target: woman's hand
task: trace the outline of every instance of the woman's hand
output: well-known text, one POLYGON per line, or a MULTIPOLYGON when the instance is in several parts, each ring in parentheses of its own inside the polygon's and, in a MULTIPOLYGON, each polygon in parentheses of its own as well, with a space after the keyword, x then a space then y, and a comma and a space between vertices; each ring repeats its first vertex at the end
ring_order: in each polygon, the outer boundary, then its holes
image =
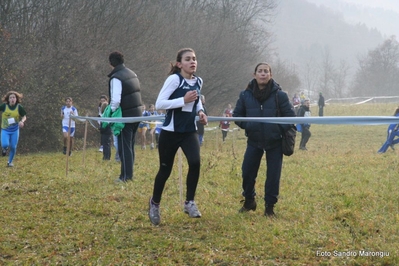
POLYGON ((184 102, 187 103, 192 102, 196 100, 198 98, 197 91, 193 90, 191 90, 187 92, 184 97, 184 102))
POLYGON ((198 115, 199 115, 199 122, 204 125, 206 125, 208 123, 206 114, 202 111, 200 111, 198 115))
POLYGON ((19 124, 19 128, 23 128, 24 127, 24 123, 25 122, 21 121, 17 124, 19 124))

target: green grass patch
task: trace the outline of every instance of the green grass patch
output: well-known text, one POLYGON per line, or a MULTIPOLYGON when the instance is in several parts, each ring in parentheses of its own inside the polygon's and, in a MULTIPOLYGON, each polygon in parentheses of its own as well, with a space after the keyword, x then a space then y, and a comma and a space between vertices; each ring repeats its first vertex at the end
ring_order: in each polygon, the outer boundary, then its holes
MULTIPOLYGON (((133 181, 123 185, 113 184, 119 173, 120 165, 114 161, 102 162, 102 154, 95 149, 88 149, 83 164, 83 151, 75 151, 69 159, 69 171, 67 177, 65 156, 61 153, 44 153, 16 155, 14 168, 7 168, 5 156, 0 162, 3 166, 0 176, 1 217, 0 222, 0 264, 5 265, 252 265, 399 265, 399 192, 398 188, 399 166, 399 148, 381 155, 376 153, 385 140, 387 126, 312 125, 308 151, 296 150, 293 156, 284 158, 280 197, 276 209, 277 219, 270 219, 264 216, 263 196, 266 169, 264 161, 260 168, 256 187, 258 208, 255 212, 240 214, 241 201, 241 165, 246 145, 246 139, 243 131, 230 132, 224 144, 220 130, 206 132, 204 145, 201 149, 202 166, 196 201, 203 216, 201 219, 190 219, 182 210, 179 176, 179 156, 176 155, 174 169, 165 189, 161 206, 162 223, 159 227, 152 226, 147 216, 148 202, 158 168, 158 150, 142 150, 136 147, 136 159, 133 181)), ((329 115, 390 115, 396 105, 367 104, 360 106, 329 105, 324 112, 329 115)), ((182 164, 184 198, 187 164, 183 155, 182 164)))

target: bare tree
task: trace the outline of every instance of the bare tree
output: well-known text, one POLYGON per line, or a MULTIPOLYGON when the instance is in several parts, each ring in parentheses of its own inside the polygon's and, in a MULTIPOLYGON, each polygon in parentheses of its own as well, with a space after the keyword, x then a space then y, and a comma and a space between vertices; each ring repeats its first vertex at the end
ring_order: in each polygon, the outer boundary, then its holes
MULTIPOLYGON (((0 50, 5 54, 0 64, 0 83, 15 86, 24 94, 26 99, 24 103, 30 117, 35 117, 22 134, 30 134, 30 143, 38 143, 36 149, 57 147, 59 136, 59 109, 65 96, 71 96, 82 114, 94 114, 99 94, 108 94, 107 75, 110 71, 107 56, 112 50, 119 50, 124 53, 127 65, 137 73, 140 79, 144 102, 154 102, 168 72, 169 62, 174 61, 178 48, 191 47, 196 50, 199 62, 198 75, 205 80, 203 92, 208 99, 207 104, 209 112, 235 100, 240 90, 244 89, 250 77, 254 64, 263 51, 267 50, 270 32, 258 22, 269 20, 271 12, 275 7, 275 0, 168 0, 129 0, 111 1, 101 0, 95 1, 73 0, 2 0, 0 4, 0 50)), ((21 150, 30 146, 23 137, 20 144, 21 150)))
POLYGON ((341 60, 339 65, 335 72, 334 78, 332 84, 332 89, 329 94, 330 97, 340 98, 344 97, 347 91, 347 82, 350 68, 348 64, 345 60, 341 60))
POLYGON ((291 97, 295 94, 296 90, 301 87, 301 82, 299 77, 297 73, 297 70, 295 64, 285 62, 278 58, 277 59, 273 64, 272 70, 273 78, 281 85, 282 89, 288 93, 291 97))
POLYGON ((313 94, 316 90, 316 85, 319 79, 319 70, 316 64, 315 63, 313 58, 312 58, 307 62, 306 62, 304 66, 301 70, 302 70, 302 75, 301 75, 303 82, 304 87, 309 96, 310 92, 313 94))
POLYGON ((397 85, 399 82, 399 43, 393 35, 376 48, 368 52, 368 54, 359 59, 359 67, 355 75, 354 84, 353 82, 352 91, 353 95, 362 96, 390 96, 393 94, 397 95, 397 85))
MULTIPOLYGON (((319 90, 323 92, 328 95, 332 92, 335 69, 332 59, 331 54, 331 53, 328 47, 324 47, 322 61, 320 64, 320 73, 319 86, 319 90)), ((316 93, 316 91, 313 92, 316 93)))

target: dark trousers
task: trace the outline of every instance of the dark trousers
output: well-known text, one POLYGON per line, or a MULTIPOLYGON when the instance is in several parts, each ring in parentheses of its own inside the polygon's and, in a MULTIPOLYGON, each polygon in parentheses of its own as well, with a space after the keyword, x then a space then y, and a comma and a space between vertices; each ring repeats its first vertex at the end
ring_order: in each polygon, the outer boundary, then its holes
POLYGON ((118 136, 118 149, 119 155, 121 162, 121 167, 120 180, 124 181, 133 180, 133 168, 135 156, 134 146, 135 144, 135 137, 138 127, 139 123, 126 123, 120 134, 118 136))
POLYGON ((280 145, 271 149, 264 151, 263 149, 248 145, 247 146, 242 166, 242 179, 243 196, 247 199, 252 199, 256 196, 255 185, 257 176, 263 154, 266 153, 266 164, 267 168, 266 172, 265 189, 265 195, 264 197, 265 203, 269 205, 277 203, 278 199, 281 173, 283 159, 282 146, 280 145))
POLYGON ((180 147, 187 159, 188 165, 188 171, 186 179, 186 201, 194 200, 195 195, 200 173, 200 147, 197 132, 187 133, 181 133, 162 130, 160 134, 159 145, 158 149, 160 166, 159 165, 159 170, 155 178, 152 200, 157 203, 160 203, 165 184, 171 173, 173 166, 176 153, 180 147))
POLYGON ((319 107, 319 115, 321 118, 324 114, 324 107, 320 106, 319 107))
POLYGON ((302 133, 300 145, 300 148, 306 148, 306 145, 308 141, 311 136, 311 132, 310 132, 309 128, 302 125, 302 130, 301 134, 302 133))
POLYGON ((110 160, 111 154, 111 140, 112 134, 110 130, 108 131, 110 132, 102 133, 101 134, 101 144, 103 147, 103 160, 110 160))
POLYGON ((222 130, 222 139, 224 142, 227 136, 228 132, 229 131, 222 130))

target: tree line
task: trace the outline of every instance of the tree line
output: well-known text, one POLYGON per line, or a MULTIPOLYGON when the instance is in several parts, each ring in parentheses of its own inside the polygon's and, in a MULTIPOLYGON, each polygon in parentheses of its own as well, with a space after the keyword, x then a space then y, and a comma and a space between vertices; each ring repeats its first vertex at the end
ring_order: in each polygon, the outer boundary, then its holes
MULTIPOLYGON (((28 110, 28 125, 21 133, 20 150, 30 151, 59 149, 61 134, 60 109, 66 96, 71 96, 81 115, 95 116, 98 99, 101 94, 108 94, 107 74, 111 71, 108 61, 108 54, 115 50, 121 51, 125 56, 126 65, 138 74, 141 84, 143 100, 146 104, 154 103, 157 95, 168 73, 170 62, 174 61, 178 49, 191 46, 196 51, 199 64, 197 74, 205 80, 203 92, 207 99, 208 110, 218 116, 224 105, 235 100, 250 78, 248 71, 260 60, 269 40, 260 36, 269 36, 267 29, 255 26, 260 21, 268 21, 276 5, 273 0, 240 1, 234 0, 150 0, 93 1, 73 0, 60 1, 56 0, 1 0, 0 5, 0 51, 2 59, 0 65, 0 85, 2 94, 9 90, 16 90, 24 94, 23 106, 28 110)), ((93 132, 93 137, 96 142, 98 137, 93 132)))

